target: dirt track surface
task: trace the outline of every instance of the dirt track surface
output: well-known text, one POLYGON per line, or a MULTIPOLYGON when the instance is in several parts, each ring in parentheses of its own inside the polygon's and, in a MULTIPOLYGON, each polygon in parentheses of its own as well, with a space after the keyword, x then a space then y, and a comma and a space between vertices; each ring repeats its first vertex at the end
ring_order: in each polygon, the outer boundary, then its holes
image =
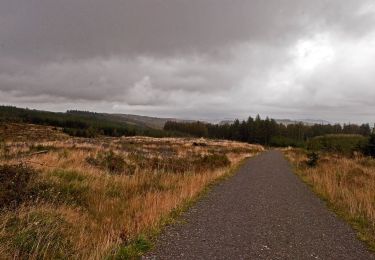
POLYGON ((367 250, 364 244, 357 239, 353 230, 326 208, 325 204, 310 191, 308 187, 293 174, 291 168, 280 152, 272 151, 248 160, 235 176, 215 187, 210 193, 182 216, 186 223, 169 226, 161 236, 157 242, 155 250, 143 258, 146 259, 341 259, 375 259, 374 255, 367 250))

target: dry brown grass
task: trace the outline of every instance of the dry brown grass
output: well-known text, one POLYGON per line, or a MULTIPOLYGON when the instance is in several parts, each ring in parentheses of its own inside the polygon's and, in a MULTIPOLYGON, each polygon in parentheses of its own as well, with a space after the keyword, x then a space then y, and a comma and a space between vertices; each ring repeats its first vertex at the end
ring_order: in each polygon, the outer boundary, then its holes
POLYGON ((329 206, 354 226, 358 230, 360 239, 367 241, 371 248, 375 250, 375 160, 371 158, 359 156, 353 158, 349 158, 332 154, 325 154, 321 155, 317 167, 306 167, 307 156, 304 151, 292 149, 294 150, 285 150, 285 154, 295 167, 298 175, 307 183, 312 186, 313 190, 328 202, 329 206))
MULTIPOLYGON (((180 207, 197 196, 208 185, 226 174, 241 161, 262 151, 263 147, 234 142, 190 139, 165 138, 161 139, 143 137, 87 139, 79 138, 66 138, 54 140, 32 139, 25 140, 17 135, 14 141, 8 135, 6 145, 6 155, 0 159, 0 164, 15 164, 22 162, 32 166, 38 173, 36 178, 31 181, 30 199, 14 209, 3 209, 0 213, 0 255, 5 258, 25 258, 32 259, 49 258, 100 259, 116 255, 118 249, 129 245, 142 234, 150 234, 159 228, 172 211, 180 207), (131 175, 126 171, 112 172, 108 169, 91 163, 87 158, 95 158, 110 151, 117 155, 125 165, 131 165, 135 168, 131 175), (186 162, 177 172, 172 163, 186 162), (222 158, 229 158, 230 165, 224 166, 222 158), (30 155, 38 151, 48 151, 47 153, 30 155)), ((61 136, 57 133, 51 136, 61 136)))
POLYGON ((4 123, 0 122, 0 137, 10 141, 28 141, 32 140, 36 141, 57 140, 63 140, 69 137, 61 131, 58 131, 58 128, 49 126, 43 126, 30 124, 14 123, 4 123))

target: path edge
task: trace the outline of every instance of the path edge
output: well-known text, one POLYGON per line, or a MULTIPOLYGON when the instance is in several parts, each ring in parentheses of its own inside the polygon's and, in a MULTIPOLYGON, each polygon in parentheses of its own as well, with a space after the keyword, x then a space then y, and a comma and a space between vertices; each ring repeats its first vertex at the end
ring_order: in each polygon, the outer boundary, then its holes
POLYGON ((225 173, 204 187, 198 194, 182 203, 182 204, 174 209, 165 216, 161 218, 157 226, 148 231, 146 234, 142 234, 130 242, 125 246, 120 247, 119 251, 123 252, 106 258, 107 260, 134 259, 140 259, 155 248, 157 240, 162 233, 168 226, 173 225, 184 224, 183 215, 190 209, 200 201, 208 196, 215 187, 235 176, 239 171, 242 166, 250 160, 262 154, 267 151, 262 151, 255 155, 244 158, 234 165, 229 168, 225 173))
POLYGON ((372 244, 367 237, 366 233, 366 229, 359 221, 354 219, 349 216, 342 210, 333 203, 329 201, 327 197, 317 191, 313 184, 306 180, 302 175, 298 173, 299 171, 296 166, 292 163, 283 151, 281 150, 283 156, 287 162, 293 173, 303 184, 307 186, 310 191, 321 201, 322 201, 325 207, 331 212, 340 220, 344 222, 350 226, 354 232, 358 240, 363 243, 366 248, 371 253, 375 253, 375 244, 372 244))

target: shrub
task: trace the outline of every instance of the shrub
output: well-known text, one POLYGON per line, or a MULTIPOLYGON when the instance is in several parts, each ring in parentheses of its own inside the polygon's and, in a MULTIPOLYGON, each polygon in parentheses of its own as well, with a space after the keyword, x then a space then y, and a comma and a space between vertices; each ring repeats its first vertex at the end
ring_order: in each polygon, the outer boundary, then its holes
POLYGON ((87 128, 88 129, 72 128, 67 128, 67 127, 63 129, 63 132, 71 136, 89 138, 94 138, 98 136, 99 134, 97 130, 91 127, 87 128))
POLYGON ((114 174, 125 174, 130 175, 134 174, 136 166, 126 163, 126 162, 122 156, 113 152, 114 151, 108 151, 110 152, 100 153, 95 157, 90 156, 86 158, 86 162, 94 166, 96 166, 108 171, 109 173, 114 174))
POLYGON ((370 156, 375 157, 375 134, 372 134, 369 139, 367 144, 365 145, 363 150, 364 154, 370 156))
POLYGON ((110 173, 120 173, 124 171, 125 169, 126 164, 123 157, 112 152, 112 151, 110 152, 105 154, 103 158, 102 163, 105 168, 107 168, 110 173))
POLYGON ((312 152, 307 155, 308 157, 308 159, 306 163, 309 167, 316 167, 318 163, 319 158, 319 154, 315 152, 312 152))
POLYGON ((323 136, 319 136, 312 139, 308 141, 307 148, 313 151, 320 151, 333 152, 348 155, 352 155, 354 151, 360 151, 363 144, 366 140, 365 136, 357 135, 327 135, 323 136))
POLYGON ((196 168, 200 170, 213 170, 213 169, 225 167, 230 165, 230 162, 227 156, 223 154, 209 154, 211 155, 207 155, 197 158, 194 163, 196 168))
POLYGON ((142 168, 146 167, 146 163, 147 165, 149 159, 142 153, 137 151, 133 151, 128 155, 128 159, 133 163, 137 165, 141 168, 142 168))
POLYGON ((64 159, 68 158, 68 157, 70 153, 68 149, 65 148, 61 150, 58 155, 59 155, 59 159, 64 159))
POLYGON ((164 158, 157 157, 153 157, 148 159, 146 163, 146 167, 152 169, 150 170, 155 170, 174 173, 181 173, 186 172, 192 169, 191 161, 187 158, 180 158, 162 157, 164 158))
POLYGON ((291 138, 280 136, 273 136, 270 141, 270 145, 274 147, 302 147, 304 146, 304 142, 296 140, 291 138))
POLYGON ((34 170, 24 165, 2 165, 0 168, 0 207, 15 206, 24 201, 27 197, 29 192, 30 186, 30 181, 36 174, 34 170))
POLYGON ((200 146, 204 147, 208 145, 207 144, 203 142, 193 142, 193 144, 191 145, 196 146, 200 146))

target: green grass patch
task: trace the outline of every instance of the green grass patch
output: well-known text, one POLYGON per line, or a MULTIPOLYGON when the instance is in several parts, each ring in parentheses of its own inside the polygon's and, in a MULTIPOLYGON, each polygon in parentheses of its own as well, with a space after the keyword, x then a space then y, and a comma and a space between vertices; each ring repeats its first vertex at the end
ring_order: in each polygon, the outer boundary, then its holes
POLYGON ((86 177, 80 174, 79 172, 70 170, 57 169, 50 172, 49 176, 38 181, 34 183, 31 189, 32 196, 36 199, 45 201, 53 203, 64 204, 75 206, 87 206, 87 197, 89 190, 89 184, 85 181, 86 177))
POLYGON ((144 235, 140 235, 140 236, 129 243, 129 245, 124 246, 120 246, 120 247, 114 256, 109 258, 110 259, 117 260, 138 259, 142 256, 143 253, 148 251, 149 250, 153 247, 153 244, 151 240, 144 235))
POLYGON ((57 214, 49 212, 36 211, 23 216, 14 216, 5 223, 3 232, 4 236, 0 237, 0 242, 5 244, 10 248, 12 252, 16 252, 16 259, 65 259, 75 254, 69 237, 69 233, 71 229, 70 225, 60 216, 57 214))
POLYGON ((51 172, 52 175, 57 177, 63 181, 68 182, 81 182, 85 180, 87 178, 78 172, 73 170, 69 170, 57 169, 51 172))

